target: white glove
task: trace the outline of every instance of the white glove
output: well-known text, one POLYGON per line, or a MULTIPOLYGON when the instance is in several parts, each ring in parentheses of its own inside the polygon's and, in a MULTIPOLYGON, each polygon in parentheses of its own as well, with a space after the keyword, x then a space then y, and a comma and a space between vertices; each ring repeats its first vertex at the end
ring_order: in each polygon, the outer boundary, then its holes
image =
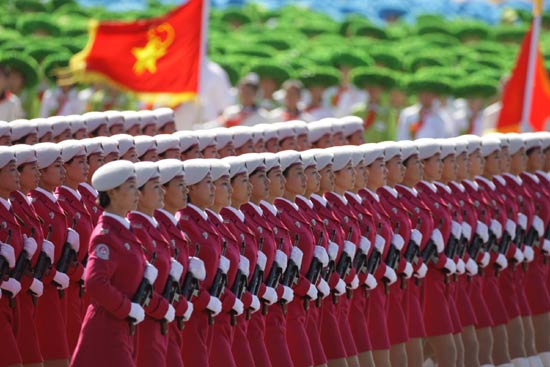
POLYGON ((387 282, 389 286, 397 281, 397 276, 395 272, 395 270, 388 266, 387 265, 386 270, 384 276, 384 280, 385 278, 387 282))
POLYGON ((451 230, 452 234, 456 239, 460 239, 462 234, 462 225, 455 221, 452 221, 451 230))
POLYGON ((222 304, 220 300, 217 297, 211 296, 210 295, 210 299, 206 307, 213 315, 214 316, 218 315, 221 312, 222 308, 222 304))
POLYGON ((533 217, 532 226, 537 232, 540 238, 541 237, 544 235, 544 223, 542 219, 537 215, 536 215, 533 217))
POLYGON ((477 222, 476 229, 476 233, 479 235, 483 242, 487 242, 489 238, 488 232, 488 228, 486 224, 478 220, 477 222))
POLYGON ((445 245, 442 233, 441 232, 438 228, 435 228, 432 233, 431 238, 436 246, 437 252, 437 253, 441 253, 444 251, 445 245))
POLYGON ((370 240, 364 236, 361 236, 359 246, 359 248, 364 254, 368 254, 369 250, 370 250, 371 244, 370 240))
POLYGON ((462 224, 462 233, 465 238, 469 241, 471 240, 472 231, 472 227, 465 221, 463 221, 462 224))
POLYGON ((237 316, 242 314, 244 311, 244 305, 242 301, 240 299, 236 298, 234 303, 232 309, 235 313, 237 316))
POLYGON ((11 293, 11 297, 13 298, 19 293, 21 289, 21 285, 20 282, 13 278, 9 278, 7 281, 3 281, 0 286, 0 288, 11 293))
POLYGON ((339 279, 334 289, 337 296, 341 296, 341 295, 345 294, 346 290, 346 286, 345 282, 341 279, 339 279))
POLYGON ((355 275, 351 283, 350 284, 350 288, 353 290, 358 288, 359 284, 359 280, 357 275, 355 275))
POLYGON ((421 244, 423 237, 422 233, 416 229, 413 229, 411 232, 411 239, 418 247, 421 244))
POLYGON ((42 252, 49 258, 51 263, 55 262, 54 261, 55 246, 54 245, 51 241, 47 240, 43 240, 41 251, 42 252))
POLYGON ((466 263, 465 266, 466 271, 469 276, 473 276, 477 275, 478 271, 478 266, 476 262, 473 259, 469 258, 466 263))
POLYGON ((139 324, 140 323, 144 320, 145 316, 145 312, 142 306, 137 303, 131 303, 131 308, 129 313, 128 316, 133 319, 133 323, 135 324, 139 324))
POLYGON ((501 239, 502 235, 502 225, 497 220, 493 219, 491 219, 490 225, 490 229, 495 235, 497 239, 501 239))
POLYGON ((404 240, 402 236, 400 234, 394 233, 392 237, 391 243, 397 250, 401 251, 403 248, 404 244, 404 240))
POLYGON ((337 257, 339 248, 338 244, 332 241, 330 241, 328 247, 328 255, 330 260, 335 261, 337 257))
POLYGON ((412 276, 413 272, 413 268, 411 264, 412 263, 407 262, 404 270, 403 271, 402 275, 404 275, 406 279, 408 279, 412 276))
POLYGON ((343 251, 347 254, 353 259, 355 255, 356 249, 356 245, 350 241, 345 240, 344 242, 344 246, 343 251))
POLYGON ((381 253, 383 253, 385 244, 385 238, 378 234, 376 236, 375 244, 375 248, 381 253))
POLYGON ((506 269, 508 265, 508 262, 506 258, 503 254, 498 254, 496 261, 496 263, 499 267, 502 270, 506 269))
POLYGON ((188 305, 186 312, 182 315, 183 321, 188 321, 190 318, 194 310, 194 306, 192 302, 187 301, 187 307, 188 305))
POLYGON ((242 255, 240 255, 239 265, 239 269, 244 276, 248 277, 250 273, 250 264, 248 258, 242 255))
POLYGON ((454 274, 456 271, 456 265, 454 261, 452 259, 448 258, 447 258, 445 263, 444 268, 445 269, 447 270, 449 274, 454 274))
POLYGON ((14 249, 11 245, 3 243, 0 243, 0 255, 4 257, 8 263, 9 267, 10 268, 16 267, 15 266, 16 262, 14 249))
POLYGON ((266 287, 264 292, 261 296, 262 300, 264 301, 269 305, 271 305, 277 302, 277 295, 276 290, 270 287, 266 287))
POLYGON ((36 240, 32 237, 27 237, 25 234, 24 237, 24 249, 27 253, 29 258, 31 258, 35 253, 37 249, 37 245, 36 240))
POLYGON ((527 223, 528 221, 526 215, 522 213, 518 213, 518 220, 517 224, 524 230, 527 230, 527 223))
POLYGON ((230 266, 230 260, 226 257, 222 255, 221 254, 219 261, 218 268, 222 273, 227 274, 228 271, 230 266))
POLYGON ((166 320, 166 322, 170 323, 174 320, 175 316, 175 311, 174 307, 170 304, 168 305, 168 309, 164 317, 164 320, 166 320))
POLYGON ((314 250, 314 254, 313 256, 318 259, 321 263, 323 267, 326 267, 328 265, 328 261, 329 261, 328 255, 324 247, 320 246, 315 246, 314 250))
POLYGON ((275 255, 275 259, 274 261, 282 268, 282 272, 283 274, 286 270, 288 261, 288 257, 283 251, 279 250, 277 250, 275 255))
POLYGON ((261 270, 264 271, 265 271, 265 269, 267 261, 267 256, 262 251, 258 251, 257 255, 257 259, 256 263, 261 270))
POLYGON ((518 263, 522 263, 525 259, 523 252, 518 248, 517 247, 513 257, 516 262, 518 263))
POLYGON ((71 228, 67 228, 67 233, 66 242, 68 242, 73 250, 77 252, 79 251, 80 243, 80 237, 78 233, 79 232, 77 232, 71 228))
POLYGON ((318 295, 317 289, 316 289, 315 285, 311 284, 310 285, 306 295, 312 300, 316 300, 318 295))
POLYGON ((173 258, 171 258, 171 262, 170 275, 172 278, 179 282, 181 278, 183 271, 183 265, 173 258))
POLYGON ((419 279, 421 279, 425 277, 428 270, 428 267, 425 265, 427 264, 422 263, 421 265, 414 274, 415 277, 419 279))
POLYGON ((257 312, 260 308, 261 305, 260 304, 259 298, 255 295, 252 295, 252 301, 250 307, 250 311, 251 309, 252 313, 257 312))
POLYGON ((281 297, 284 300, 288 303, 292 302, 294 298, 294 292, 291 287, 283 286, 283 293, 281 297))
POLYGON ((531 246, 525 246, 523 252, 524 257, 526 262, 528 263, 533 261, 534 259, 534 251, 531 246))
POLYGON ((41 297, 43 293, 43 282, 37 279, 33 279, 33 280, 29 288, 34 296, 37 297, 41 297))
POLYGON ((550 240, 546 239, 544 239, 542 243, 541 248, 545 255, 548 255, 550 252, 550 240))
POLYGON ((58 289, 63 290, 69 287, 69 277, 64 273, 58 271, 57 270, 53 279, 54 283, 56 284, 58 289))
POLYGON ((324 279, 320 279, 320 281, 318 285, 317 286, 318 292, 320 297, 324 298, 328 296, 330 293, 330 289, 328 284, 324 279))
POLYGON ((374 289, 376 288, 378 284, 376 279, 372 274, 368 274, 366 279, 365 280, 364 284, 369 291, 374 289))
POLYGON ((481 268, 485 268, 489 263, 490 259, 490 256, 488 252, 484 252, 483 254, 480 262, 479 265, 481 268))
POLYGON ((456 273, 459 275, 461 275, 465 273, 465 264, 463 260, 459 258, 457 262, 456 263, 456 273))
POLYGON ((148 262, 147 262, 145 267, 144 274, 144 278, 148 280, 150 284, 154 284, 157 278, 158 274, 158 269, 153 265, 148 262))
POLYGON ((194 278, 198 279, 200 281, 204 281, 206 277, 205 265, 204 264, 203 260, 197 257, 189 257, 188 271, 192 274, 194 278))
POLYGON ((296 246, 294 246, 291 251, 291 256, 290 254, 291 261, 292 259, 297 266, 299 270, 301 268, 303 257, 303 252, 296 246))
POLYGON ((514 239, 516 235, 516 223, 510 219, 507 219, 505 227, 506 232, 510 235, 512 239, 514 239))

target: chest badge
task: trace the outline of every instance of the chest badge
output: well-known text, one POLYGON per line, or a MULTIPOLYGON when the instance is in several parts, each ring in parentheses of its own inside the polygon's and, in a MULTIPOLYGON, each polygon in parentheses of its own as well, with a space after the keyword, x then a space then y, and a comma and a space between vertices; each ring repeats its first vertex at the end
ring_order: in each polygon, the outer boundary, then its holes
POLYGON ((129 251, 130 250, 130 246, 129 243, 125 242, 127 243, 124 243, 124 247, 127 248, 125 249, 129 251))
POLYGON ((301 225, 299 221, 296 221, 295 224, 297 228, 301 228, 301 225))
POLYGON ((54 212, 50 211, 49 214, 50 219, 51 219, 52 221, 55 216, 54 212))
POLYGON ((208 233, 207 232, 203 232, 202 235, 204 239, 208 239, 208 233))
POLYGON ((348 216, 344 216, 344 218, 343 218, 345 223, 348 223, 349 221, 349 217, 348 216))
POLYGON ((317 223, 315 219, 312 219, 311 221, 313 226, 316 226, 317 223))

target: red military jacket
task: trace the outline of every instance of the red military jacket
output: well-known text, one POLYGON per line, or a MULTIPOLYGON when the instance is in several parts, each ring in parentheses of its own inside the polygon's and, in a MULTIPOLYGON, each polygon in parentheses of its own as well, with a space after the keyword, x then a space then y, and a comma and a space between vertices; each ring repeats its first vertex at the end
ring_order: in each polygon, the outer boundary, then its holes
POLYGON ((524 214, 527 218, 527 229, 531 226, 533 217, 535 214, 535 208, 533 199, 527 187, 519 176, 513 175, 509 173, 505 173, 502 177, 506 180, 507 185, 512 193, 514 194, 513 196, 517 203, 518 207, 518 212, 524 214))
MULTIPOLYGON (((16 261, 20 256, 23 249, 23 233, 21 228, 9 201, 4 199, 0 199, 0 224, 0 241, 8 244, 13 247, 16 261)), ((32 277, 24 277, 20 280, 21 282, 22 290, 27 290, 32 282, 32 277)))
POLYGON ((37 250, 31 260, 32 267, 34 267, 41 251, 42 243, 44 238, 40 221, 34 209, 31 205, 31 199, 19 191, 13 191, 10 196, 10 200, 13 210, 20 225, 22 233, 35 239, 37 243, 37 250))
POLYGON ((97 224, 99 217, 103 211, 103 210, 96 202, 98 194, 96 190, 92 186, 87 183, 81 183, 78 188, 79 193, 82 195, 82 200, 92 219, 93 227, 97 224))

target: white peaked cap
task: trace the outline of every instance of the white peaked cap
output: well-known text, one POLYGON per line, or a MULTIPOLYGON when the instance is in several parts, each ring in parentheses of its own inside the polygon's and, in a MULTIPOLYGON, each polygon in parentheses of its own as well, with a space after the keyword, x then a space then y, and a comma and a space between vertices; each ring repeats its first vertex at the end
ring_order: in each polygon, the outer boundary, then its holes
POLYGON ((118 146, 118 141, 110 137, 103 136, 99 136, 92 139, 100 143, 102 147, 104 155, 106 156, 112 153, 119 153, 118 146))
POLYGON ((274 168, 279 167, 280 167, 279 156, 278 158, 277 154, 268 152, 263 152, 265 153, 258 153, 264 158, 266 169, 266 171, 269 171, 274 168))
POLYGON ((74 114, 76 115, 71 115, 67 116, 67 120, 69 121, 71 131, 71 135, 81 130, 83 130, 87 131, 87 125, 86 125, 84 117, 82 115, 78 115, 74 114))
POLYGON ((339 118, 340 124, 344 137, 348 137, 355 133, 359 131, 363 132, 364 128, 363 127, 363 121, 360 117, 354 116, 347 116, 339 118))
POLYGON ((154 162, 138 162, 134 164, 136 175, 137 188, 139 188, 145 185, 149 180, 160 177, 160 173, 158 165, 154 162))
POLYGON ((11 128, 11 137, 12 141, 16 141, 30 134, 38 134, 37 125, 35 121, 23 119, 17 119, 19 120, 14 120, 9 123, 11 128))
POLYGON ((358 147, 360 146, 352 145, 347 145, 344 147, 348 148, 352 157, 352 166, 354 167, 356 166, 363 161, 364 161, 364 154, 363 150, 358 147))
POLYGON ((37 118, 32 120, 36 123, 37 127, 38 135, 38 139, 42 138, 43 137, 49 133, 53 133, 53 131, 49 121, 47 119, 43 118, 37 118))
POLYGON ((284 171, 293 165, 297 164, 301 164, 302 162, 300 153, 294 150, 286 150, 276 153, 277 157, 278 155, 280 166, 281 166, 281 170, 284 171))
POLYGON ((454 142, 456 149, 456 154, 457 156, 463 153, 467 153, 468 151, 468 140, 462 137, 457 137, 450 139, 454 142))
POLYGON ((278 137, 279 141, 281 141, 287 138, 292 137, 296 135, 295 132, 294 128, 292 124, 288 124, 285 122, 280 122, 272 124, 277 128, 278 133, 278 137))
POLYGON ((160 134, 153 137, 156 141, 158 154, 161 154, 169 150, 175 149, 180 150, 180 143, 179 139, 175 136, 171 134, 160 134))
POLYGON ((277 124, 272 124, 262 123, 264 124, 259 124, 254 126, 254 128, 263 130, 263 137, 266 142, 271 139, 279 139, 278 129, 277 124))
POLYGON ((252 138, 255 145, 257 143, 261 140, 264 140, 264 131, 265 131, 263 127, 256 125, 254 125, 249 128, 252 134, 252 138))
POLYGON ((52 143, 47 142, 43 143, 39 143, 32 146, 36 150, 38 168, 41 169, 46 168, 53 164, 55 161, 61 157, 61 149, 59 145, 52 143))
POLYGON ((155 125, 155 127, 157 123, 156 116, 151 110, 139 110, 138 113, 140 121, 140 125, 142 129, 147 126, 150 125, 155 125))
POLYGON ((524 140, 526 150, 529 150, 537 147, 542 148, 542 140, 538 134, 534 133, 523 133, 522 136, 524 140))
POLYGON ((317 164, 317 169, 320 170, 324 169, 324 168, 330 164, 331 165, 333 161, 333 157, 334 157, 332 153, 323 149, 312 149, 308 151, 314 153, 317 164))
POLYGON ((127 131, 137 125, 139 126, 140 124, 140 117, 138 113, 138 112, 130 110, 126 111, 122 111, 121 113, 124 119, 124 129, 127 131))
POLYGON ((146 153, 152 150, 156 150, 157 147, 155 138, 150 136, 144 135, 140 135, 135 137, 134 136, 135 147, 137 154, 138 158, 143 156, 146 153))
POLYGON ((157 125, 160 129, 161 128, 165 125, 170 122, 175 122, 175 114, 173 109, 166 107, 162 107, 164 108, 158 108, 154 110, 153 111, 156 117, 157 121, 157 125))
POLYGON ((136 176, 134 164, 125 160, 118 160, 107 163, 96 170, 93 175, 91 181, 92 185, 97 191, 102 192, 108 191, 116 188, 120 186, 128 180, 136 176))
POLYGON ((167 183, 176 177, 184 176, 184 171, 183 162, 177 159, 164 159, 157 162, 159 170, 160 176, 160 182, 162 186, 167 183))
POLYGON ((130 135, 126 134, 118 134, 111 137, 116 140, 118 144, 119 155, 122 156, 128 152, 131 148, 135 148, 135 144, 134 137, 130 135))
POLYGON ((501 140, 494 137, 482 137, 481 153, 483 157, 486 157, 495 152, 501 149, 501 140))
POLYGON ((0 137, 5 136, 10 136, 11 134, 11 128, 9 123, 5 121, 0 121, 0 137))
POLYGON ((467 134, 469 135, 463 135, 458 137, 466 139, 468 142, 467 151, 468 155, 472 154, 473 153, 477 150, 481 150, 481 137, 471 134, 467 134))
POLYGON ((332 124, 328 121, 320 120, 309 123, 308 128, 308 137, 310 142, 314 143, 320 140, 325 134, 331 135, 332 128, 332 124))
POLYGON ((316 159, 315 152, 311 152, 311 150, 305 150, 307 151, 300 152, 301 156, 302 164, 303 162, 304 169, 310 167, 316 167, 317 169, 317 164, 316 159))
POLYGON ((501 144, 501 148, 505 148, 509 146, 509 140, 507 134, 502 133, 498 132, 494 132, 484 135, 484 137, 490 137, 494 138, 499 139, 501 144))
POLYGON ((247 169, 247 171, 249 175, 255 172, 256 170, 261 169, 265 169, 266 167, 265 161, 263 156, 259 154, 255 153, 249 153, 238 156, 241 158, 245 161, 245 165, 247 169))
POLYGON ((85 146, 87 155, 90 156, 88 155, 103 153, 103 147, 100 140, 96 138, 86 138, 84 139, 78 140, 85 146))
POLYGON ((284 123, 292 125, 293 128, 297 136, 299 135, 308 134, 308 123, 305 122, 301 120, 289 120, 291 121, 287 121, 284 123))
POLYGON ((28 163, 36 162, 37 158, 35 150, 31 145, 22 144, 18 144, 11 147, 15 155, 16 165, 19 166, 28 163))
POLYGON ((521 134, 515 133, 508 133, 507 136, 509 144, 508 150, 510 155, 514 155, 515 154, 523 148, 525 147, 525 144, 521 134))
POLYGON ((347 146, 339 146, 337 147, 333 147, 327 148, 327 151, 333 154, 333 172, 337 172, 341 170, 349 163, 353 161, 352 153, 347 146))
MULTIPOLYGON (((199 150, 202 151, 206 148, 210 146, 215 146, 216 144, 216 137, 215 132, 212 132, 212 130, 196 130, 195 133, 196 138, 197 136, 199 150)), ((180 146, 181 144, 181 139, 180 141, 180 146)))
POLYGON ((233 134, 231 130, 227 128, 223 127, 218 127, 220 128, 215 128, 210 130, 216 135, 216 149, 220 149, 224 148, 227 144, 233 140, 233 134))
POLYGON ((246 166, 245 160, 239 156, 231 156, 229 157, 225 157, 220 160, 224 162, 230 166, 229 173, 230 178, 232 178, 238 175, 239 174, 248 174, 248 170, 246 166))
POLYGON ((193 185, 198 183, 204 179, 210 172, 211 168, 210 159, 205 159, 198 158, 196 159, 190 159, 183 162, 186 181, 187 185, 193 185))
POLYGON ((545 150, 549 147, 550 147, 550 132, 546 131, 541 131, 543 132, 536 132, 535 135, 536 135, 541 139, 542 145, 542 149, 545 150))
POLYGON ((178 131, 171 134, 174 136, 179 139, 180 148, 182 152, 184 152, 188 150, 192 147, 199 144, 199 141, 197 137, 193 131, 178 131))
POLYGON ((439 142, 435 139, 429 138, 421 138, 423 139, 418 139, 413 142, 418 146, 419 152, 419 159, 423 160, 431 157, 438 153, 441 153, 441 146, 439 142))
POLYGON ((403 140, 398 142, 401 148, 401 152, 403 161, 404 161, 412 156, 416 154, 417 155, 419 154, 419 150, 418 145, 414 142, 410 140, 403 140))
POLYGON ((72 139, 68 140, 64 140, 58 144, 61 149, 61 155, 63 162, 67 162, 72 159, 79 156, 86 156, 86 149, 84 144, 79 140, 75 140, 72 139))
POLYGON ((437 139, 441 147, 441 159, 443 159, 450 155, 456 155, 456 146, 452 139, 437 139))
POLYGON ((70 130, 70 126, 69 121, 68 121, 66 116, 53 116, 47 118, 47 121, 51 124, 53 137, 57 137, 65 131, 70 130))
POLYGON ((210 163, 211 167, 211 171, 210 171, 212 178, 213 182, 225 176, 230 178, 230 171, 231 167, 229 163, 226 162, 221 159, 207 159, 210 163))
POLYGON ((401 155, 401 150, 400 146, 398 142, 390 141, 386 141, 378 143, 381 148, 382 146, 384 153, 384 159, 386 162, 390 160, 396 156, 401 155))
POLYGON ((107 125, 109 129, 114 126, 119 125, 123 125, 124 127, 125 120, 122 112, 121 111, 113 110, 108 110, 110 111, 105 111, 104 113, 107 119, 107 125))
POLYGON ((384 158, 384 153, 382 147, 379 147, 378 144, 372 143, 368 143, 360 146, 364 153, 364 161, 367 166, 371 165, 375 160, 384 158))
POLYGON ((11 147, 4 146, 0 146, 0 168, 2 168, 12 161, 16 162, 15 161, 15 156, 14 152, 11 147))
POLYGON ((235 126, 228 129, 230 133, 231 133, 233 137, 233 141, 235 148, 239 148, 245 145, 245 143, 249 141, 249 140, 253 140, 252 132, 249 127, 243 126, 235 126))
POLYGON ((103 125, 107 126, 108 122, 106 114, 102 112, 89 112, 82 115, 82 116, 86 125, 87 129, 88 132, 92 132, 99 128, 99 127, 103 125))

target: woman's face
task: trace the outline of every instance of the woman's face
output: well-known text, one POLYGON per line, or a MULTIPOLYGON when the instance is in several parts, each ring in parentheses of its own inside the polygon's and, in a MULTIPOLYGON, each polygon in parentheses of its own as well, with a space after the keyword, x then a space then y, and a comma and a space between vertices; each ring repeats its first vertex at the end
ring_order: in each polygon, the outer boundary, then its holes
POLYGON ((306 179, 306 192, 310 192, 315 193, 319 191, 320 185, 320 176, 315 166, 310 166, 304 170, 304 172, 306 179))
POLYGON ((194 145, 186 151, 181 153, 181 160, 184 161, 190 159, 200 158, 202 157, 198 145, 194 145))
POLYGON ((45 186, 52 187, 56 187, 61 186, 65 179, 65 170, 61 158, 58 158, 54 163, 47 167, 41 170, 40 182, 45 186))
POLYGON ((271 183, 264 169, 259 169, 252 174, 249 178, 250 183, 252 187, 251 196, 253 198, 259 199, 261 200, 266 199, 269 195, 269 189, 271 183))
POLYGON ((164 199, 165 205, 174 208, 180 209, 184 208, 187 204, 187 198, 188 190, 183 176, 177 176, 167 183, 164 187, 165 192, 164 199))
POLYGON ((469 177, 469 170, 470 170, 468 157, 466 152, 464 152, 455 157, 456 164, 457 180, 461 181, 466 178, 469 177))
POLYGON ((248 139, 243 145, 238 148, 235 149, 237 155, 245 154, 250 153, 254 153, 255 151, 255 147, 254 143, 252 139, 248 139))
POLYGON ((541 170, 543 167, 543 155, 542 151, 540 147, 536 147, 536 148, 531 149, 528 155, 527 156, 527 166, 530 171, 541 170))
POLYGON ((402 182, 404 177, 405 168, 402 161, 401 154, 393 157, 388 161, 386 162, 387 174, 387 181, 393 184, 398 184, 402 182))
POLYGON ((136 182, 136 178, 132 177, 120 186, 114 189, 107 192, 111 202, 121 208, 126 212, 132 211, 137 209, 138 203, 140 199, 140 194, 136 182))
POLYGON ((367 168, 363 161, 360 161, 355 167, 355 189, 359 190, 365 187, 366 187, 367 178, 368 178, 367 168))
POLYGON ((147 209, 150 211, 164 207, 164 198, 165 192, 161 185, 158 177, 149 180, 145 184, 140 190, 139 206, 147 209))
POLYGON ((440 180, 442 173, 442 169, 443 167, 441 158, 440 153, 436 153, 436 154, 424 160, 423 159, 424 169, 424 177, 429 181, 435 181, 440 180))
POLYGON ((197 183, 189 186, 189 202, 201 208, 212 207, 214 200, 214 187, 210 173, 204 178, 204 179, 197 183))
POLYGON ((83 156, 77 156, 72 159, 70 163, 63 164, 66 171, 66 179, 70 180, 70 181, 79 183, 86 182, 88 175, 89 168, 86 156, 82 155, 83 156))
POLYGON ((303 164, 295 164, 288 168, 285 185, 285 191, 297 195, 303 195, 306 190, 306 177, 305 177, 303 164))
POLYGON ((33 163, 28 163, 24 164, 21 168, 20 175, 20 185, 25 191, 29 191, 35 189, 38 185, 40 177, 40 172, 38 166, 36 162, 31 162, 33 163))
POLYGON ((222 158, 235 155, 235 149, 233 143, 231 141, 222 148, 218 150, 218 155, 221 159, 222 158))
POLYGON ((510 163, 511 171, 516 174, 518 174, 526 170, 527 157, 525 153, 525 149, 521 147, 521 149, 510 157, 510 163))
POLYGON ((335 178, 334 173, 332 168, 332 164, 329 164, 321 170, 319 172, 321 177, 320 182, 320 189, 319 191, 323 193, 328 192, 332 192, 334 189, 334 182, 335 178))
POLYGON ((313 147, 316 148, 322 148, 320 149, 331 147, 332 145, 331 135, 329 134, 324 134, 319 140, 312 144, 313 147))
POLYGON ((274 197, 282 197, 284 194, 286 182, 286 179, 281 171, 280 167, 275 167, 268 172, 267 176, 270 182, 269 187, 269 196, 274 197))
POLYGON ((471 176, 477 176, 482 174, 483 173, 484 165, 484 159, 479 149, 472 153, 468 156, 469 162, 470 172, 471 176))
POLYGON ((5 195, 5 197, 8 197, 10 193, 19 189, 20 187, 20 175, 15 165, 15 161, 12 161, 0 169, 0 189, 5 195))
POLYGON ((180 153, 179 149, 169 149, 162 154, 162 159, 179 159, 180 155, 180 153))
POLYGON ((496 151, 488 155, 485 159, 485 172, 491 175, 497 175, 501 173, 501 158, 500 151, 496 151))
POLYGON ((509 152, 508 147, 502 147, 501 152, 500 158, 501 162, 500 161, 501 167, 501 173, 505 173, 510 171, 510 167, 511 161, 510 163, 511 158, 509 152))
MULTIPOLYGON (((102 153, 95 153, 88 156, 88 177, 91 182, 91 177, 92 177, 96 170, 104 164, 104 157, 102 153)), ((135 151, 134 149, 134 153, 135 155, 135 151)))
POLYGON ((423 179, 423 162, 419 159, 417 153, 408 158, 405 166, 405 170, 404 179, 416 183, 423 179))
POLYGON ((356 131, 356 132, 349 136, 347 140, 350 145, 359 145, 364 144, 364 135, 363 131, 356 131))
POLYGON ((245 172, 234 177, 231 182, 232 188, 232 202, 240 206, 241 205, 250 201, 250 197, 252 192, 252 188, 247 174, 245 172))
MULTIPOLYGON (((133 163, 135 163, 139 161, 138 156, 137 158, 137 153, 134 147, 131 147, 125 154, 120 157, 120 159, 125 160, 127 160, 133 163)), ((90 167, 92 167, 92 165, 90 162, 90 167)))
POLYGON ((151 149, 141 156, 139 160, 143 162, 143 161, 156 162, 159 160, 158 154, 156 149, 151 149))
POLYGON ((224 176, 214 182, 215 191, 214 200, 214 206, 223 208, 231 205, 231 200, 233 189, 232 191, 232 186, 230 181, 229 176, 224 176))
POLYGON ((279 147, 280 145, 280 150, 284 151, 285 150, 297 150, 298 146, 296 137, 294 136, 290 137, 288 137, 280 141, 279 147))
POLYGON ((347 191, 353 189, 355 186, 355 172, 351 162, 348 162, 344 168, 340 170, 335 172, 335 186, 343 189, 347 191))
POLYGON ((456 162, 455 155, 451 154, 446 157, 442 160, 442 177, 446 179, 448 181, 454 181, 456 180, 457 172, 457 167, 456 162))
POLYGON ((211 145, 213 146, 207 146, 201 153, 202 157, 205 158, 218 158, 217 150, 216 149, 215 145, 211 145))
POLYGON ((367 182, 368 186, 372 189, 376 189, 383 186, 387 184, 387 170, 383 158, 378 158, 369 166, 367 168, 368 181, 367 182))

